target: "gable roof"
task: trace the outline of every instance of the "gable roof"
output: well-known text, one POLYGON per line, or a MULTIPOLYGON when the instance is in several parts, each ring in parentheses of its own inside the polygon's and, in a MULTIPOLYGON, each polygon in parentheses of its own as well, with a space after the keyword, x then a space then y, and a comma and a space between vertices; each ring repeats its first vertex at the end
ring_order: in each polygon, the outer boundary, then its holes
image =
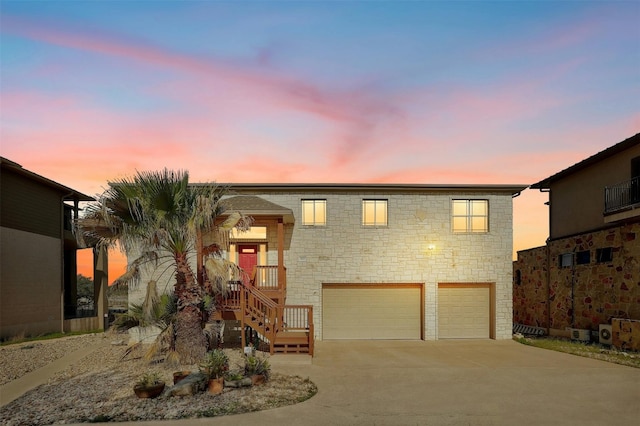
POLYGON ((49 187, 61 193, 65 194, 62 200, 69 201, 73 200, 76 201, 94 201, 94 198, 56 182, 23 168, 20 164, 14 162, 3 157, 0 157, 0 164, 2 168, 13 172, 38 183, 49 187))
POLYGON ((285 223, 294 223, 294 216, 292 210, 256 196, 233 196, 228 198, 223 199, 220 203, 224 206, 226 210, 234 211, 238 211, 247 216, 282 216, 285 223))
POLYGON ((604 150, 593 155, 584 160, 530 186, 531 189, 549 189, 551 184, 556 181, 588 167, 614 155, 624 151, 636 145, 640 144, 640 133, 637 134, 604 150))

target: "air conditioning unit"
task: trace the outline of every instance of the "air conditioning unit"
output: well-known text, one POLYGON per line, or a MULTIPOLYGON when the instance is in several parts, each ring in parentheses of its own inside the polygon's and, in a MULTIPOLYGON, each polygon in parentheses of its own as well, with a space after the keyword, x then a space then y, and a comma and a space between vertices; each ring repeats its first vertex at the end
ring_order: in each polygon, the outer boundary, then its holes
POLYGON ((612 345, 612 325, 606 324, 600 324, 599 327, 599 336, 598 334, 600 344, 611 345, 612 345))
POLYGON ((570 331, 571 339, 574 340, 588 342, 592 341, 591 340, 591 335, 590 330, 584 329, 577 329, 571 328, 570 331))

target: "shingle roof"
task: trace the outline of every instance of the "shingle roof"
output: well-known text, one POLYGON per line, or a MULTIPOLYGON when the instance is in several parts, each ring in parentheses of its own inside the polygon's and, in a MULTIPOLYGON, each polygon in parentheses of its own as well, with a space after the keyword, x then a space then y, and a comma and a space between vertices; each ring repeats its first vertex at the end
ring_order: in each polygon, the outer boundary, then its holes
POLYGON ((264 199, 257 196, 234 196, 221 200, 221 204, 229 211, 238 211, 249 216, 280 216, 284 217, 287 223, 293 222, 293 213, 291 209, 279 205, 264 199))

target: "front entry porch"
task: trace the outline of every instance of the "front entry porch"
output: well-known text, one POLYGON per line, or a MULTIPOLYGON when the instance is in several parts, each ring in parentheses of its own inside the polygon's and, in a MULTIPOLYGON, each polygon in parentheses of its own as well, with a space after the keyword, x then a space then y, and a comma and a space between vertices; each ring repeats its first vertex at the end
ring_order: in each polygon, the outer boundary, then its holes
MULTIPOLYGON (((285 225, 292 225, 294 220, 292 211, 256 196, 236 196, 223 200, 227 211, 240 213, 253 218, 255 227, 265 231, 232 235, 230 243, 235 249, 229 253, 230 260, 244 270, 244 279, 228 282, 228 291, 217 298, 217 310, 213 319, 241 321, 243 348, 247 343, 247 327, 255 333, 269 348, 270 353, 303 353, 313 355, 314 338, 313 309, 312 305, 286 305, 287 283, 286 268, 284 264, 284 251, 288 244, 285 238, 285 225), (267 262, 270 257, 278 262, 274 265, 267 262)), ((204 249, 200 247, 198 271, 201 271, 204 260, 204 249)))

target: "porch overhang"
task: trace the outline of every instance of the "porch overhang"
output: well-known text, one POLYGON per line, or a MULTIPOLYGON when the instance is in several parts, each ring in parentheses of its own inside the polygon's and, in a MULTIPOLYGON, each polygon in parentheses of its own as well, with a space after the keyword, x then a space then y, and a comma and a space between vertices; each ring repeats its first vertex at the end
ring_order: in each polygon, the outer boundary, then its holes
POLYGON ((266 200, 257 196, 244 196, 234 196, 220 200, 226 211, 232 212, 236 211, 246 216, 250 216, 256 218, 265 217, 277 217, 282 218, 283 223, 288 224, 292 224, 295 222, 293 213, 291 209, 279 205, 266 200))

